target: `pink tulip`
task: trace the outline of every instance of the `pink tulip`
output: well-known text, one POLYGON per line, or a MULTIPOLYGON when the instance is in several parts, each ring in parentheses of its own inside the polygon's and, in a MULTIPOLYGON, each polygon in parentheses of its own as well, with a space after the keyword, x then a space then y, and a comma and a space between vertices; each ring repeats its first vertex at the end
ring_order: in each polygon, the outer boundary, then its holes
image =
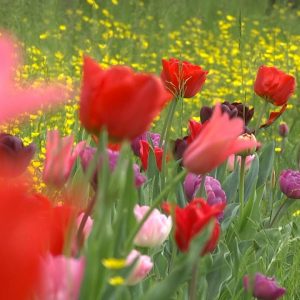
POLYGON ((135 250, 132 250, 129 254, 126 259, 126 265, 129 266, 133 263, 135 262, 135 265, 132 271, 127 278, 126 283, 129 285, 134 285, 143 280, 148 274, 151 270, 153 266, 153 262, 152 262, 150 257, 146 255, 141 255, 141 253, 135 250))
POLYGON ((47 133, 46 152, 46 158, 43 176, 44 181, 48 184, 51 184, 57 187, 61 187, 65 184, 69 177, 76 159, 84 148, 85 146, 85 142, 78 143, 74 149, 73 148, 74 136, 68 136, 61 139, 58 130, 54 130, 47 133))
POLYGON ((41 264, 41 276, 37 293, 37 300, 75 300, 79 298, 80 286, 83 278, 85 265, 85 261, 83 257, 78 259, 70 258, 61 255, 59 256, 53 256, 49 255, 44 258, 41 264))
POLYGON ((49 85, 44 84, 36 88, 27 84, 26 88, 17 87, 14 79, 16 70, 20 67, 20 59, 19 50, 16 46, 16 41, 6 34, 2 34, 0 38, 0 117, 0 123, 5 122, 20 115, 20 114, 33 112, 39 109, 44 105, 54 104, 62 101, 68 99, 68 92, 66 88, 58 84, 49 85))
POLYGON ((183 164, 188 170, 190 172, 197 174, 204 174, 209 172, 224 162, 231 155, 247 149, 256 147, 259 143, 252 141, 237 139, 244 131, 244 123, 242 119, 238 118, 229 119, 229 115, 225 113, 223 115, 219 104, 216 106, 212 116, 195 139, 188 147, 185 152, 183 158, 183 164))
MULTIPOLYGON (((167 217, 167 216, 161 213, 156 209, 154 209, 140 230, 137 234, 134 241, 135 245, 142 247, 159 247, 167 239, 172 227, 172 220, 171 216, 167 217)), ((140 222, 149 209, 149 206, 143 206, 135 205, 134 209, 134 213, 136 218, 138 222, 140 222)))
MULTIPOLYGON (((233 171, 234 170, 234 166, 235 154, 234 156, 233 154, 229 156, 227 162, 227 167, 229 171, 233 171)), ((250 169, 252 162, 255 158, 255 155, 248 155, 247 157, 246 155, 245 169, 246 171, 250 169)), ((241 156, 236 156, 237 163, 240 165, 241 163, 241 156)))

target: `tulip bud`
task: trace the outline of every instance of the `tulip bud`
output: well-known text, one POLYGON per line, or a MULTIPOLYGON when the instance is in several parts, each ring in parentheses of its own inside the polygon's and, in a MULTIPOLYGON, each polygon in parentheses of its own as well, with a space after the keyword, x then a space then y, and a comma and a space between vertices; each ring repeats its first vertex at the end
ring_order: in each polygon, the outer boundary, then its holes
POLYGON ((289 128, 287 124, 285 123, 281 123, 279 126, 279 135, 284 138, 288 136, 289 132, 289 128))
POLYGON ((176 139, 176 140, 173 145, 173 154, 175 159, 178 160, 182 159, 184 151, 185 151, 188 145, 188 138, 187 136, 182 139, 176 139))
MULTIPOLYGON (((252 141, 256 143, 257 142, 256 137, 252 134, 245 133, 241 135, 237 138, 240 140, 248 141, 252 141)), ((255 147, 247 149, 236 154, 243 157, 251 155, 255 153, 256 151, 256 145, 255 147)))
POLYGON ((127 278, 126 283, 129 285, 134 285, 143 280, 148 274, 151 270, 153 266, 153 262, 152 262, 150 257, 146 255, 141 255, 141 253, 135 250, 132 250, 126 259, 126 265, 129 266, 134 262, 135 262, 135 265, 133 269, 127 278))
MULTIPOLYGON (((142 247, 159 247, 168 237, 172 227, 172 221, 171 216, 167 217, 167 216, 161 213, 156 209, 154 209, 140 230, 137 234, 134 241, 135 245, 142 247)), ((143 206, 135 205, 134 209, 134 213, 136 218, 138 222, 140 222, 149 209, 149 206, 143 206)))
POLYGON ((0 176, 3 177, 15 177, 21 175, 26 169, 34 155, 36 149, 35 144, 31 143, 31 144, 25 147, 21 139, 15 136, 1 132, 0 137, 0 159, 1 163, 0 176))
POLYGON ((300 199, 300 172, 295 170, 287 169, 288 170, 283 170, 280 175, 279 182, 280 188, 282 192, 283 193, 289 198, 296 199, 300 199))
POLYGON ((285 294, 286 290, 278 285, 274 278, 270 278, 263 275, 264 274, 256 273, 254 278, 250 281, 248 275, 244 276, 243 281, 245 290, 252 293, 253 296, 260 300, 276 300, 280 298, 285 294))
POLYGON ((51 299, 79 299, 80 286, 84 275, 85 261, 83 257, 78 259, 65 257, 61 255, 55 256, 48 255, 42 260, 41 267, 41 272, 40 281, 38 289, 38 299, 50 300, 51 299))

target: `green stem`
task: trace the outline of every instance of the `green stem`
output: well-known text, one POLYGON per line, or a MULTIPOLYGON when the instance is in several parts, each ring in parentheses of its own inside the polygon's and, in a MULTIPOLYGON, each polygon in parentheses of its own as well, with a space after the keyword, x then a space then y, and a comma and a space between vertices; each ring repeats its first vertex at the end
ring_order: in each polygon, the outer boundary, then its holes
POLYGON ((258 117, 257 122, 255 127, 255 131, 254 132, 256 136, 258 135, 258 131, 262 120, 263 116, 265 113, 267 109, 269 103, 268 103, 265 99, 264 104, 262 108, 258 117))
POLYGON ((150 208, 144 216, 143 218, 138 224, 134 230, 132 234, 128 240, 128 246, 131 246, 136 235, 142 227, 155 208, 158 207, 165 198, 171 189, 179 182, 183 179, 186 174, 186 170, 183 170, 168 184, 154 200, 150 208))
POLYGON ((246 156, 242 156, 241 159, 240 173, 239 190, 239 195, 240 211, 240 215, 242 216, 244 201, 244 186, 245 176, 245 172, 246 156))
POLYGON ((163 154, 162 161, 161 180, 161 188, 163 189, 165 184, 166 178, 166 160, 168 149, 168 142, 170 133, 170 129, 172 125, 172 121, 174 116, 177 103, 180 100, 177 98, 172 101, 170 108, 169 118, 168 123, 163 134, 166 134, 163 136, 161 136, 160 143, 164 142, 163 154))
POLYGON ((189 287, 189 300, 196 300, 197 298, 197 287, 199 272, 198 260, 197 260, 193 268, 191 282, 190 280, 189 287))
POLYGON ((177 98, 175 98, 170 101, 172 101, 168 109, 167 115, 164 122, 163 128, 161 134, 159 145, 159 147, 162 147, 163 143, 165 139, 166 133, 167 133, 170 121, 171 118, 172 120, 172 111, 175 109, 172 107, 176 106, 177 98), (175 105, 174 103, 175 101, 175 105))
POLYGON ((289 199, 287 199, 284 201, 283 202, 278 209, 273 219, 270 223, 269 227, 272 227, 274 224, 276 220, 280 214, 280 213, 284 207, 288 202, 287 200, 289 199))

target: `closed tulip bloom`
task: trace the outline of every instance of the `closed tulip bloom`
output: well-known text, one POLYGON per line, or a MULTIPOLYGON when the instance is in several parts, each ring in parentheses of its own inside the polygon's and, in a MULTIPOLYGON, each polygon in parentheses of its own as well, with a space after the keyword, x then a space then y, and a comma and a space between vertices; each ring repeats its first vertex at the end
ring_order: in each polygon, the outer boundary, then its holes
POLYGON ((75 300, 79 298, 80 286, 83 278, 85 265, 85 261, 83 257, 77 259, 73 258, 69 258, 62 255, 56 256, 47 255, 42 261, 41 266, 41 276, 39 284, 37 300, 55 300, 53 299, 62 300, 75 300))
POLYGON ((289 128, 287 124, 284 122, 285 123, 281 123, 279 126, 278 131, 280 136, 284 138, 288 136, 289 132, 289 128))
POLYGON ((186 136, 181 139, 176 139, 173 143, 173 155, 176 161, 177 160, 181 160, 183 156, 183 154, 186 149, 188 145, 188 140, 187 142, 188 136, 186 136))
POLYGON ((33 157, 35 153, 36 148, 35 144, 31 143, 31 144, 25 147, 21 139, 15 136, 1 132, 0 137, 0 159, 1 163, 0 174, 1 177, 15 177, 21 175, 25 171, 33 157))
POLYGON ((296 199, 300 199, 300 172, 296 170, 286 169, 288 170, 283 170, 280 175, 279 182, 281 191, 289 198, 296 199))
POLYGON ((267 101, 277 106, 281 106, 285 104, 288 100, 290 96, 295 92, 296 82, 294 77, 274 67, 261 66, 258 71, 254 85, 254 90, 257 95, 263 98, 267 101))
POLYGON ((154 118, 158 115, 165 105, 171 98, 171 94, 166 90, 161 80, 153 75, 141 73, 136 73, 128 67, 122 66, 115 66, 104 71, 94 60, 86 56, 84 59, 82 85, 79 114, 81 122, 86 129, 92 133, 97 134, 104 128, 108 131, 109 136, 111 140, 118 141, 126 139, 132 140, 145 132, 150 126, 154 118))
POLYGON ((131 144, 131 147, 133 151, 136 156, 140 156, 140 141, 142 140, 148 142, 148 140, 149 138, 152 142, 154 147, 159 147, 160 139, 160 134, 151 132, 146 132, 144 133, 133 140, 131 144))
POLYGON ((280 298, 284 295, 286 291, 285 288, 280 287, 276 281, 275 282, 275 278, 270 278, 260 273, 256 273, 253 279, 249 281, 249 277, 246 275, 243 279, 244 287, 246 291, 251 292, 253 296, 257 298, 259 300, 276 300, 280 298))
POLYGON ((77 157, 78 157, 83 150, 85 146, 85 142, 81 142, 73 149, 74 136, 69 136, 61 138, 57 130, 47 132, 46 153, 46 158, 44 170, 43 174, 43 178, 46 183, 53 185, 57 187, 61 187, 65 184, 69 177, 77 157))
POLYGON ((141 255, 141 253, 136 250, 132 250, 129 254, 126 259, 126 265, 129 266, 133 263, 135 262, 135 264, 134 268, 128 276, 126 280, 126 284, 129 285, 134 285, 145 279, 146 277, 152 269, 153 267, 153 262, 152 262, 150 257, 146 255, 141 255), (135 261, 137 259, 136 263, 135 261))
MULTIPOLYGON (((140 230, 137 234, 134 240, 135 245, 142 247, 159 247, 168 237, 172 227, 172 220, 170 216, 168 217, 164 214, 160 213, 158 209, 154 209, 140 230)), ((134 210, 134 214, 137 221, 140 222, 149 209, 149 206, 143 206, 135 205, 134 210)))
MULTIPOLYGON (((217 244, 220 232, 220 225, 216 218, 222 213, 225 206, 225 202, 221 202, 216 204, 210 205, 202 198, 197 198, 192 201, 186 206, 182 208, 178 206, 175 207, 175 240, 178 247, 182 252, 186 252, 189 250, 190 244, 193 238, 197 235, 201 233, 212 220, 214 223, 214 227, 210 237, 201 253, 203 255, 214 250, 217 244)), ((165 211, 170 213, 171 209, 171 204, 165 204, 164 207, 165 211)))
POLYGON ((152 148, 147 141, 143 140, 141 140, 140 143, 140 157, 144 171, 148 169, 148 166, 150 151, 153 152, 154 156, 155 156, 156 166, 159 171, 161 171, 162 165, 163 149, 159 147, 156 147, 152 148))
POLYGON ((196 95, 200 91, 203 86, 205 82, 208 71, 203 70, 201 67, 190 63, 186 61, 181 61, 175 58, 171 58, 168 60, 162 59, 162 63, 163 69, 161 73, 161 77, 167 89, 174 95, 182 96, 185 98, 190 98, 196 95))
POLYGON ((238 140, 239 135, 243 133, 244 127, 243 119, 237 118, 230 119, 227 114, 222 114, 220 105, 217 105, 212 116, 208 122, 206 122, 199 134, 188 147, 185 152, 183 158, 183 164, 188 170, 190 172, 197 174, 204 174, 209 172, 224 162, 231 155, 247 149, 251 149, 259 144, 253 140, 238 140))
MULTIPOLYGON (((234 160, 236 159, 240 167, 241 163, 241 156, 230 155, 228 158, 227 163, 227 167, 229 171, 233 171, 234 169, 234 160)), ((245 167, 245 171, 249 170, 251 166, 252 162, 255 158, 255 154, 246 156, 245 167)))

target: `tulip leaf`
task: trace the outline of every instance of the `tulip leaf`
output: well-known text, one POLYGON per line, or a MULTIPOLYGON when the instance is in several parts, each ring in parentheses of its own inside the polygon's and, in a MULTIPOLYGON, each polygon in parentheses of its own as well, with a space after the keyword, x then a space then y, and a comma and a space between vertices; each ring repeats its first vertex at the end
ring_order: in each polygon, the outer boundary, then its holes
POLYGON ((255 189, 258 178, 259 168, 259 161, 257 156, 255 156, 255 158, 252 162, 251 167, 246 176, 245 183, 245 190, 244 201, 246 202, 255 189))
MULTIPOLYGON (((196 237, 192 241, 188 254, 179 255, 182 256, 177 260, 174 268, 166 278, 162 281, 158 283, 151 286, 151 287, 141 299, 144 300, 161 300, 170 299, 176 292, 179 286, 185 282, 190 278, 192 270, 195 264, 198 261, 200 253, 207 241, 212 231, 214 225, 212 223, 196 237)), ((201 272, 205 272, 202 269, 201 272)))
POLYGON ((237 163, 236 166, 234 170, 231 174, 227 176, 222 186, 227 198, 227 202, 230 203, 234 202, 236 198, 239 181, 239 168, 237 163))
POLYGON ((270 142, 264 146, 261 154, 259 158, 260 160, 259 175, 258 173, 257 187, 259 187, 265 183, 270 175, 273 167, 275 154, 275 143, 276 142, 272 141, 270 142))

